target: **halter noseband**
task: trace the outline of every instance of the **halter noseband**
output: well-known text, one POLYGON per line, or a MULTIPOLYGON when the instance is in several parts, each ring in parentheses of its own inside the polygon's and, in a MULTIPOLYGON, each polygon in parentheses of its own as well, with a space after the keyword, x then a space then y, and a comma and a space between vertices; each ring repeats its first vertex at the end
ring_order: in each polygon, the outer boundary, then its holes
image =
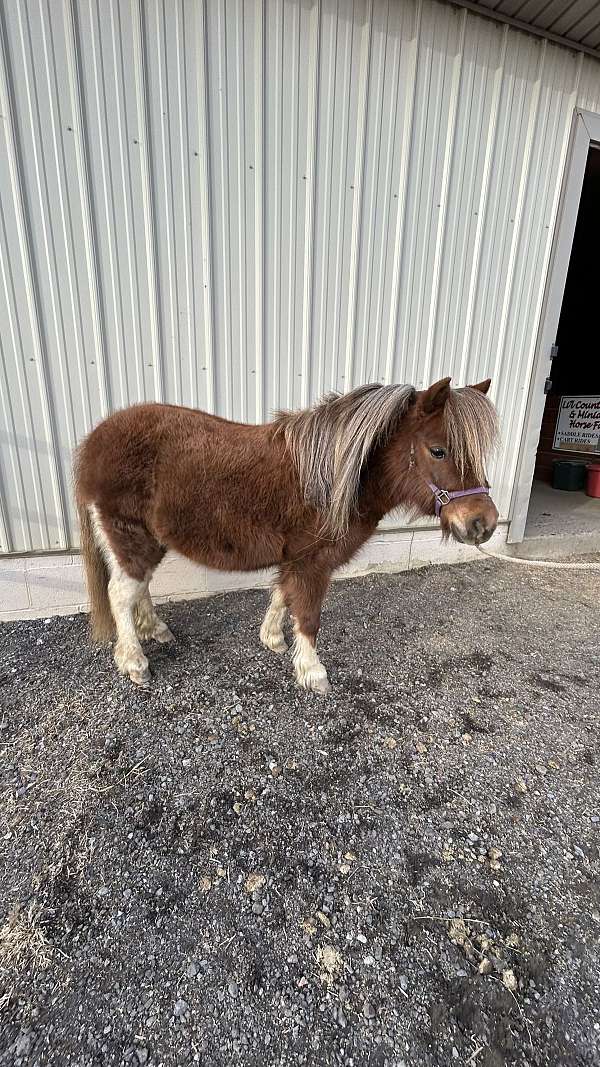
POLYGON ((448 504, 454 499, 475 495, 489 495, 489 488, 483 486, 457 491, 449 491, 441 489, 432 483, 428 482, 427 483, 435 498, 435 511, 436 517, 440 516, 442 507, 448 504))
MULTIPOLYGON (((473 495, 489 495, 489 487, 481 486, 469 489, 465 489, 456 491, 450 491, 440 488, 426 479, 424 479, 434 496, 435 500, 435 515, 439 518, 443 506, 449 504, 452 500, 473 495)), ((416 467, 414 444, 411 444, 410 461, 409 468, 416 467)))

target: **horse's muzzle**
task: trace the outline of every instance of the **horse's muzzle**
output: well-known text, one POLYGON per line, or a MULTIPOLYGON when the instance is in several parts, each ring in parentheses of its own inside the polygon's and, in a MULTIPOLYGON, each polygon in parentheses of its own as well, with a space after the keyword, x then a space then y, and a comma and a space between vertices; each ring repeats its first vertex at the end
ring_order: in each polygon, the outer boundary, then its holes
POLYGON ((451 531, 455 539, 462 543, 477 546, 487 542, 490 539, 496 528, 496 521, 489 523, 482 517, 475 517, 464 524, 459 522, 450 522, 451 531))

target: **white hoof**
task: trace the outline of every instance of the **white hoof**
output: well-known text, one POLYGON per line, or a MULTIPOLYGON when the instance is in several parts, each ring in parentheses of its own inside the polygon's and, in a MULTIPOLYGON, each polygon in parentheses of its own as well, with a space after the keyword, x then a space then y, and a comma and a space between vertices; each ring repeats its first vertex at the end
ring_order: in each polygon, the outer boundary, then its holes
POLYGON ((150 687, 151 678, 148 666, 144 669, 140 670, 133 669, 129 671, 129 677, 132 682, 139 687, 146 689, 150 687))
POLYGON ((321 667, 311 667, 305 670, 296 670, 296 679, 299 685, 303 688, 317 693, 324 696, 330 692, 331 688, 325 668, 321 667))
POLYGON ((150 682, 150 677, 148 661, 141 651, 129 646, 123 646, 117 641, 114 653, 115 662, 120 673, 128 676, 134 684, 143 687, 147 687, 150 682))
POLYGON ((174 635, 167 625, 163 621, 158 620, 152 635, 153 639, 162 644, 165 644, 175 642, 176 639, 174 635))
POLYGON ((281 629, 277 630, 271 628, 263 623, 260 632, 260 639, 263 645, 270 650, 278 654, 282 654, 287 651, 288 647, 281 629))

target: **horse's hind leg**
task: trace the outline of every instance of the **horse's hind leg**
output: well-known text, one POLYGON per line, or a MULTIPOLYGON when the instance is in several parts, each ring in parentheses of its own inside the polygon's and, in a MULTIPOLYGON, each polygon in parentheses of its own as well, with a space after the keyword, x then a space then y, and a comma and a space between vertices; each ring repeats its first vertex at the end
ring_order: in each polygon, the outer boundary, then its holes
POLYGON ((165 622, 156 613, 148 588, 147 582, 145 589, 136 605, 134 615, 136 630, 140 639, 153 639, 160 643, 167 643, 175 641, 175 637, 165 622))
POLYGON ((109 572, 108 595, 117 633, 114 655, 116 665, 121 673, 128 675, 135 684, 145 687, 149 682, 148 661, 143 653, 136 630, 135 613, 142 598, 147 592, 148 584, 152 571, 164 554, 164 550, 142 525, 127 523, 101 515, 93 504, 90 510, 96 540, 103 553, 109 572))
POLYGON ((277 653, 284 653, 288 647, 284 637, 283 624, 286 614, 286 606, 284 596, 279 585, 275 583, 272 593, 271 600, 260 629, 260 641, 268 648, 277 653))

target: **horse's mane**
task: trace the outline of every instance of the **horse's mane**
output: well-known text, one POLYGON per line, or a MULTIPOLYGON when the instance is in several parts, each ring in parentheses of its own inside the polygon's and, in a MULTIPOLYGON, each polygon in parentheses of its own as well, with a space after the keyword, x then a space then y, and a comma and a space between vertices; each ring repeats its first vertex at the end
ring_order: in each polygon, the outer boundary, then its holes
POLYGON ((347 529, 350 516, 356 505, 362 469, 376 445, 384 443, 394 431, 415 396, 415 389, 409 385, 384 386, 375 383, 361 386, 344 395, 330 393, 311 408, 294 413, 280 413, 277 419, 299 476, 306 500, 325 515, 327 532, 332 536, 341 536, 347 529))
POLYGON ((444 409, 444 420, 449 451, 462 480, 468 471, 480 485, 486 480, 486 463, 498 444, 499 436, 498 416, 495 408, 486 395, 477 389, 468 386, 450 390, 444 409))
MULTIPOLYGON (((374 383, 361 386, 345 394, 330 393, 309 409, 293 413, 281 412, 276 417, 277 432, 282 432, 289 452, 296 467, 306 501, 325 515, 325 530, 330 537, 340 537, 347 531, 349 520, 357 505, 361 474, 365 464, 376 447, 385 444, 396 430, 417 395, 412 385, 383 385, 374 383)), ((494 444, 497 433, 497 419, 495 409, 482 393, 469 387, 450 391, 445 408, 445 417, 449 448, 462 478, 469 468, 481 482, 484 478, 485 458, 494 444)))

